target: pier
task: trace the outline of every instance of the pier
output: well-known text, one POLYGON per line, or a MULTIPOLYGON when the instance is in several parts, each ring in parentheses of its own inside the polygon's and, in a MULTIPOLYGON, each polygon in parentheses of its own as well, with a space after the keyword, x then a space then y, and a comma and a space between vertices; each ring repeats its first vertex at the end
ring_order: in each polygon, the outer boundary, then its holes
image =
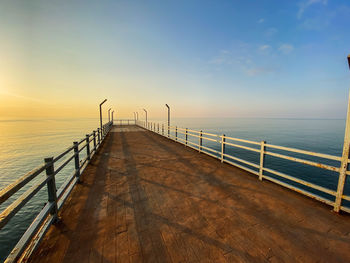
POLYGON ((12 201, 0 215, 0 229, 7 225, 22 207, 41 189, 46 187, 48 199, 39 213, 12 250, 5 262, 200 262, 350 262, 350 219, 348 202, 350 197, 343 192, 349 163, 348 131, 345 136, 343 156, 336 156, 270 144, 265 141, 258 142, 200 131, 157 123, 135 120, 110 120, 55 157, 44 158, 43 164, 15 181, 0 191, 0 202, 12 201), (329 171, 340 180, 336 191, 272 169, 264 161, 267 155, 329 171), (242 156, 229 154, 227 147, 240 148, 258 155, 258 162, 246 161, 242 156), (67 168, 74 171, 58 189, 55 180, 56 175, 67 168), (21 189, 23 193, 13 201, 10 198, 21 189), (315 160, 333 160, 333 165, 315 160))
POLYGON ((81 183, 75 186, 59 214, 59 221, 50 227, 43 240, 30 258, 29 262, 346 262, 350 261, 350 218, 346 214, 338 215, 330 211, 330 207, 312 199, 268 181, 260 181, 252 174, 215 159, 160 135, 134 125, 113 126, 102 145, 81 176, 81 183))

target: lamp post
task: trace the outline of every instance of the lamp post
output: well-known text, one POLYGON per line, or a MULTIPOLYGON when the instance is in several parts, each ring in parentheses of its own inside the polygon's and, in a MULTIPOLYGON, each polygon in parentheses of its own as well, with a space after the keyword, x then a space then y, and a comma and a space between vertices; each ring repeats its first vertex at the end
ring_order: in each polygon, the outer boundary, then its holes
MULTIPOLYGON (((337 191, 335 197, 334 208, 332 209, 336 212, 340 212, 343 196, 344 188, 346 180, 348 167, 348 161, 350 149, 350 92, 349 94, 348 103, 347 114, 344 139, 343 150, 339 172, 337 191)), ((349 70, 350 68, 350 56, 349 54, 347 58, 348 60, 349 70)))
POLYGON ((145 111, 146 115, 146 126, 147 124, 147 112, 144 108, 143 110, 145 111))
POLYGON ((111 114, 112 116, 112 125, 113 123, 113 119, 114 109, 111 114))
POLYGON ((99 104, 100 116, 100 126, 102 132, 102 104, 103 104, 108 100, 106 99, 99 104))
POLYGON ((136 112, 137 120, 139 119, 138 116, 138 112, 136 112))
POLYGON ((111 108, 109 108, 108 111, 108 119, 110 123, 110 114, 111 108))
POLYGON ((170 134, 170 108, 167 103, 166 105, 165 103, 165 105, 168 109, 168 138, 170 134))

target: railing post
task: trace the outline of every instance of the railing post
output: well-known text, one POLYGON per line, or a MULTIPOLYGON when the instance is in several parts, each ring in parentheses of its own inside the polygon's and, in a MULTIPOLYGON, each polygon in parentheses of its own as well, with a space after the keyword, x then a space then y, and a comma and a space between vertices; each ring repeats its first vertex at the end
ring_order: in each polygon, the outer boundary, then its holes
POLYGON ((188 135, 188 128, 186 128, 186 145, 187 147, 188 135))
POLYGON ((199 142, 199 154, 202 150, 202 130, 200 131, 199 142))
POLYGON ((349 93, 346 123, 344 139, 343 150, 341 161, 341 165, 340 166, 338 183, 335 201, 334 206, 334 210, 335 212, 339 212, 340 210, 344 188, 346 178, 346 174, 348 167, 349 152, 350 142, 350 93, 349 93))
POLYGON ((48 165, 46 168, 46 175, 47 177, 51 177, 47 182, 48 196, 48 200, 50 203, 54 203, 52 210, 51 209, 50 214, 55 218, 54 220, 55 222, 58 218, 57 198, 56 187, 55 181, 54 168, 53 157, 49 157, 44 159, 46 165, 48 165))
POLYGON ((93 134, 93 138, 94 150, 96 154, 96 132, 94 129, 93 134))
POLYGON ((223 134, 221 138, 221 162, 222 164, 224 160, 225 148, 225 134, 223 134))
POLYGON ((164 124, 162 124, 162 134, 164 137, 164 124))
POLYGON ((87 160, 90 160, 90 147, 89 136, 87 133, 86 137, 86 141, 87 155, 87 160))
POLYGON ((159 135, 159 122, 157 125, 157 132, 159 135))
POLYGON ((177 127, 176 125, 175 132, 175 139, 177 142, 177 127))
POLYGON ((75 175, 78 179, 78 182, 80 182, 80 164, 79 155, 78 144, 79 146, 78 142, 73 142, 74 148, 74 155, 75 171, 75 175))
POLYGON ((259 176, 259 180, 262 181, 263 177, 264 161, 265 153, 265 149, 266 141, 261 141, 260 158, 259 176))
POLYGON ((98 139, 98 145, 100 145, 100 128, 97 129, 98 139))

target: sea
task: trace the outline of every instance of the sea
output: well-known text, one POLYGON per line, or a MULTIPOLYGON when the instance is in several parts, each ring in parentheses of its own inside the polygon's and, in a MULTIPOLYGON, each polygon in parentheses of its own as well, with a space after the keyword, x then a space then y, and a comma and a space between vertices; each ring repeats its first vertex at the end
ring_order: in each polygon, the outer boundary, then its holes
MULTIPOLYGON (((274 118, 173 118, 170 125, 184 128, 237 138, 277 145, 333 155, 341 157, 344 137, 345 125, 345 119, 296 119, 274 118)), ((86 135, 99 127, 99 118, 82 118, 78 119, 46 119, 0 120, 0 190, 44 162, 44 158, 56 156, 77 141, 83 139, 86 135)), ((0 263, 4 260, 45 204, 47 200, 47 190, 45 186, 22 208, 0 232, 0 263)), ((337 189, 338 173, 270 156, 266 156, 264 166, 333 190, 337 189)), ((259 164, 259 154, 232 146, 228 146, 224 149, 226 153, 254 163, 259 164)), ((271 149, 275 152, 339 167, 339 162, 271 149)), ((58 189, 65 180, 75 170, 72 163, 55 176, 58 189)), ((0 212, 4 211, 6 207, 34 184, 36 180, 33 180, 7 201, 0 205, 0 212)), ((332 196, 322 193, 283 179, 284 181, 332 200, 332 196)), ((203 146, 210 147, 220 152, 221 147, 220 143, 203 140, 203 146)), ((345 194, 350 195, 350 178, 348 176, 345 187, 345 194)), ((188 140, 194 143, 198 143, 198 137, 189 136, 188 140)), ((149 119, 149 122, 166 123, 167 120, 149 119)), ((257 148, 260 146, 241 143, 241 145, 257 148)), ((179 132, 178 137, 185 139, 184 135, 179 132)), ((350 207, 349 201, 342 203, 350 207)), ((269 176, 280 179, 270 173, 269 176)), ((255 168, 247 166, 251 169, 255 168)))

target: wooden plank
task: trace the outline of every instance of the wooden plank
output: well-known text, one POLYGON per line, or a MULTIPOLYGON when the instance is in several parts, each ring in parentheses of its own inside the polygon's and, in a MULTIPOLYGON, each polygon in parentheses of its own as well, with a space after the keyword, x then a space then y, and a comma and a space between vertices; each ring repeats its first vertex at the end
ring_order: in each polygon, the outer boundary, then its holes
POLYGON ((307 262, 314 261, 337 262, 350 262, 350 253, 348 249, 350 222, 348 216, 334 216, 326 206, 265 180, 261 182, 247 172, 216 160, 175 142, 148 131, 123 131, 111 133, 82 175, 84 179, 82 184, 77 185, 63 207, 60 216, 62 222, 51 228, 36 252, 32 256, 32 262, 210 262, 307 262))

